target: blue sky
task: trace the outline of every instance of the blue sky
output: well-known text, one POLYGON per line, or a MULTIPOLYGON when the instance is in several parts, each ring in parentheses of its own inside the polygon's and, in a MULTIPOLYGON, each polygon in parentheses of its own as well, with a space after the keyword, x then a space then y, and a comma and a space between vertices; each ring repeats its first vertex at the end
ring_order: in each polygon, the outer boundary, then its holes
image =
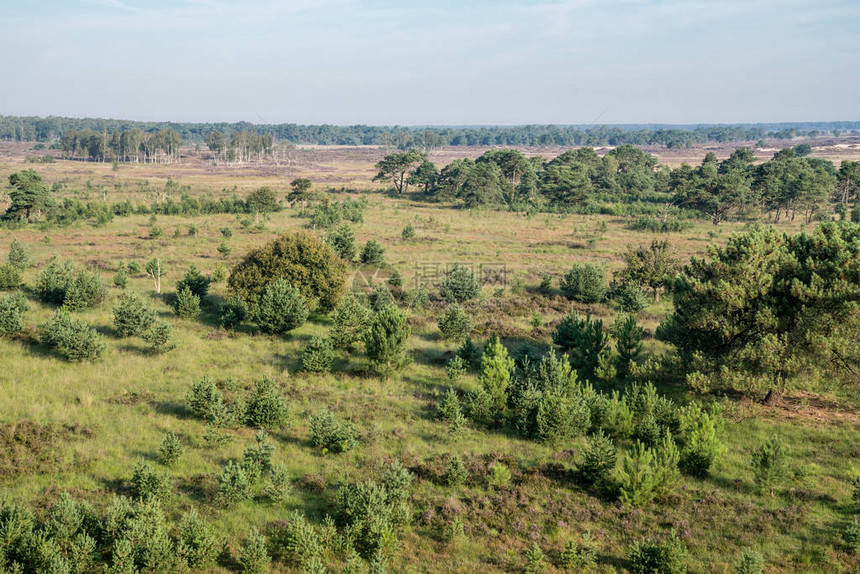
POLYGON ((228 121, 406 125, 774 122, 860 119, 860 1, 847 0, 539 0, 535 2, 499 0, 281 0, 34 0, 0 4, 4 33, 0 38, 0 114, 90 116, 149 120, 228 121))

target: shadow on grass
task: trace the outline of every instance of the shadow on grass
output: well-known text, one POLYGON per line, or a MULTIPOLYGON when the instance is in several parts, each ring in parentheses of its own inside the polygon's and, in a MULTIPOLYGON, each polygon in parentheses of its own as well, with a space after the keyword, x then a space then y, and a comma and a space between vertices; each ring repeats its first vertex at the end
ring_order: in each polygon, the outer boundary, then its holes
POLYGON ((150 401, 150 405, 156 413, 168 415, 184 420, 193 420, 197 418, 191 410, 183 403, 168 401, 150 401))

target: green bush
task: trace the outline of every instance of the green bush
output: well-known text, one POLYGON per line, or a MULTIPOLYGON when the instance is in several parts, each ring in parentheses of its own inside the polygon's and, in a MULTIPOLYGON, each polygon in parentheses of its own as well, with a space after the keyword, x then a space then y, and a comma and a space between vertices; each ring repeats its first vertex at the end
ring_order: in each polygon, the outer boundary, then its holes
POLYGON ((480 286, 477 281, 473 272, 469 268, 458 263, 455 263, 448 272, 442 282, 439 288, 439 293, 441 298, 450 303, 461 303, 480 296, 480 286))
POLYGON ((370 264, 381 265, 385 263, 384 248, 377 240, 370 239, 363 247, 360 256, 360 260, 362 264, 368 265, 370 264))
POLYGON ((306 301, 300 290, 294 287, 286 279, 278 279, 268 285, 258 301, 254 311, 254 320, 260 329, 266 333, 284 335, 304 324, 307 319, 309 312, 306 301))
POLYGON ((10 264, 0 265, 0 291, 13 290, 18 288, 22 282, 21 270, 10 264))
POLYGON ((337 254, 341 258, 345 261, 351 262, 356 258, 357 250, 354 232, 349 224, 345 223, 341 223, 328 230, 325 241, 337 254))
POLYGON ((222 241, 217 248, 217 251, 221 256, 225 258, 229 257, 232 253, 233 249, 230 245, 223 241, 222 241))
POLYGON ((227 463, 222 472, 218 474, 216 478, 217 486, 217 500, 220 505, 226 507, 231 507, 238 503, 249 499, 251 495, 251 483, 243 466, 231 460, 227 463))
POLYGON ((282 504, 287 500, 292 490, 292 483, 289 470, 285 465, 277 464, 273 464, 267 481, 263 488, 263 494, 275 503, 282 504))
POLYGON ((227 267, 221 262, 216 262, 213 268, 213 270, 209 278, 212 283, 219 283, 223 281, 227 278, 228 274, 227 267))
POLYGON ((622 312, 635 314, 649 306, 652 302, 651 298, 645 293, 639 285, 630 282, 624 283, 613 282, 610 286, 607 292, 606 297, 614 302, 622 312))
POLYGON ((176 283, 176 291, 180 292, 187 288, 196 296, 200 299, 204 298, 207 294, 211 281, 198 270, 196 266, 192 264, 186 272, 181 280, 176 283))
POLYGON ((200 297, 194 293, 189 287, 184 287, 176 293, 173 303, 174 311, 180 318, 192 320, 197 318, 200 314, 200 297))
POLYGON ((410 221, 403 229, 401 233, 401 237, 405 240, 411 239, 415 237, 415 229, 410 221))
POLYGON ((128 273, 124 268, 120 267, 114 275, 113 278, 113 285, 119 289, 125 289, 127 286, 129 277, 128 273))
POLYGON ((106 290, 101 284, 97 275, 83 270, 76 273, 74 265, 70 260, 61 265, 55 257, 48 264, 37 277, 35 291, 39 299, 43 302, 62 306, 71 311, 94 306, 102 302, 106 296, 106 290))
POLYGON ((489 396, 495 413, 494 418, 498 421, 504 414, 508 397, 508 390, 515 364, 508 354, 507 350, 502 344, 498 337, 494 336, 485 346, 481 361, 481 387, 489 396))
POLYGON ((347 421, 338 421, 333 414, 323 407, 317 414, 310 417, 311 443, 324 452, 339 453, 346 452, 355 448, 358 444, 357 432, 351 423, 347 421))
POLYGON ((538 574, 542 572, 546 569, 547 565, 543 551, 541 549, 537 543, 533 543, 533 545, 526 551, 525 556, 526 565, 524 571, 525 574, 538 574))
POLYGON ((200 380, 193 383, 186 397, 186 402, 190 410, 198 417, 202 419, 211 419, 219 405, 223 404, 224 400, 223 396, 213 380, 207 376, 203 376, 200 380))
POLYGON ((465 484, 469 477, 469 473, 464 464, 459 454, 452 454, 449 459, 445 475, 445 483, 449 486, 455 487, 465 484))
POLYGON ((269 567, 271 560, 268 554, 266 538, 260 534, 256 527, 252 527, 249 532, 247 537, 240 546, 238 561, 244 574, 263 574, 269 571, 269 567))
POLYGON ((468 370, 468 366, 462 357, 455 355, 446 364, 446 375, 450 382, 454 382, 464 376, 468 370))
POLYGON ((541 282, 538 288, 539 293, 545 295, 549 295, 552 291, 552 275, 546 274, 541 277, 541 282))
POLYGON ((569 299, 585 303, 596 303, 603 300, 608 290, 608 286, 604 270, 600 266, 590 263, 574 264, 570 271, 564 275, 560 283, 562 293, 569 299))
POLYGON ((281 559, 288 564, 294 565, 304 568, 312 560, 319 557, 323 551, 322 543, 318 533, 301 512, 293 511, 286 520, 275 523, 270 539, 270 544, 276 557, 281 559))
POLYGON ((611 331, 616 340, 616 348, 618 355, 618 367, 620 377, 626 377, 629 373, 631 363, 635 362, 641 354, 642 348, 643 329, 637 325, 636 320, 632 315, 618 314, 613 324, 611 331))
POLYGON ((764 562, 762 556, 758 553, 750 549, 743 549, 740 557, 736 563, 735 570, 734 569, 735 574, 763 574, 764 566, 764 562))
POLYGON ((7 261, 9 265, 21 271, 26 270, 29 266, 29 257, 24 249, 23 245, 17 238, 13 238, 10 244, 10 248, 7 261))
POLYGON ((272 466, 272 460, 275 450, 274 444, 268 441, 268 435, 262 430, 255 434, 255 441, 251 446, 247 447, 243 453, 243 466, 250 481, 254 482, 261 477, 263 473, 268 472, 272 466))
POLYGON ((409 522, 411 514, 406 503, 410 493, 411 475, 396 463, 385 472, 380 482, 371 480, 340 484, 336 494, 336 507, 339 520, 354 536, 355 547, 364 557, 384 561, 391 555, 397 545, 397 529, 409 522))
POLYGON ((191 568, 205 571, 211 569, 215 564, 219 550, 216 538, 195 510, 191 509, 183 515, 179 522, 176 543, 176 551, 178 560, 191 568))
POLYGON ((853 554, 860 554, 860 519, 856 515, 849 523, 845 525, 841 531, 841 537, 848 551, 853 554))
POLYGON ((609 344, 609 337, 604 329, 602 320, 597 319, 593 320, 589 317, 582 318, 573 310, 563 317, 552 336, 554 343, 570 354, 570 362, 582 378, 590 379, 594 376, 602 354, 609 344))
POLYGON ((636 441, 632 454, 627 454, 623 457, 621 466, 616 469, 616 480, 619 491, 619 497, 622 502, 636 506, 642 506, 650 502, 658 493, 661 481, 661 475, 655 451, 641 442, 636 441))
POLYGON ((145 342, 149 344, 149 351, 154 354, 159 354, 171 351, 176 348, 177 344, 173 338, 173 330, 171 325, 163 321, 161 321, 143 334, 142 337, 145 342))
POLYGON ((158 458, 161 463, 167 466, 173 465, 181 457, 183 450, 182 442, 176 434, 172 432, 168 432, 161 444, 159 448, 158 458))
POLYGON ((47 322, 40 327, 40 339, 42 343, 55 349, 59 355, 70 361, 95 360, 99 358, 106 347, 101 336, 95 330, 91 328, 82 320, 71 317, 67 312, 61 309, 47 322))
POLYGON ((271 283, 278 279, 282 279, 299 291, 311 307, 317 307, 326 312, 335 307, 343 294, 346 282, 346 264, 330 247, 308 232, 299 231, 286 233, 275 240, 251 252, 235 266, 228 280, 229 289, 253 308, 271 283))
POLYGON ((609 479, 617 461, 617 454, 615 446, 610 438, 600 431, 588 438, 581 460, 577 464, 577 470, 584 483, 591 485, 599 485, 605 483, 609 479))
POLYGON ((387 307, 396 305, 394 297, 390 289, 385 285, 377 285, 368 295, 368 297, 372 311, 377 312, 387 307))
POLYGON ((788 449, 783 444, 778 435, 772 435, 763 446, 753 452, 751 464, 756 484, 764 488, 773 489, 788 473, 788 449))
POLYGON ((156 320, 156 314, 135 292, 123 293, 113 308, 113 324, 119 337, 140 336, 153 327, 156 320))
POLYGON ((23 328, 23 316, 29 310, 29 306, 23 296, 17 294, 15 295, 5 295, 0 298, 0 337, 9 336, 20 332, 23 328))
POLYGON ((323 373, 330 372, 334 358, 333 345, 329 339, 322 337, 313 337, 305 349, 302 355, 302 363, 304 371, 315 373, 323 373))
POLYGON ((288 418, 288 409, 276 383, 265 377, 257 382, 248 399, 245 408, 245 423, 249 426, 265 430, 277 429, 284 425, 288 418))
POLYGON ((226 227, 223 227, 219 230, 223 237, 227 238, 231 238, 232 237, 234 233, 232 228, 228 226, 224 226, 226 227))
POLYGON ((249 310, 247 305, 243 300, 236 297, 230 297, 225 300, 220 309, 220 324, 226 329, 233 329, 249 318, 249 310))
POLYGON ((155 500, 162 502, 168 499, 172 492, 173 488, 172 480, 168 474, 155 470, 147 461, 140 461, 135 464, 133 476, 131 480, 132 491, 137 498, 143 500, 155 500))
POLYGON ((629 557, 630 563, 630 570, 635 574, 683 574, 687 572, 686 562, 687 549, 673 531, 671 536, 663 542, 656 542, 650 539, 637 542, 631 549, 629 557))
POLYGON ((489 472, 488 479, 488 486, 496 488, 501 488, 509 486, 512 478, 510 470, 502 463, 497 462, 492 464, 488 468, 489 472))
POLYGON ((584 534, 580 543, 578 543, 574 540, 569 540, 564 547, 559 558, 559 566, 566 571, 580 572, 595 565, 597 561, 597 553, 596 546, 590 535, 584 534))
POLYGON ((681 417, 681 428, 684 439, 684 446, 682 450, 679 465, 682 471, 694 477, 703 478, 708 476, 711 466, 725 449, 719 438, 722 427, 722 422, 719 411, 715 408, 710 411, 704 411, 697 407, 684 410, 681 417))
POLYGON ((373 313, 367 308, 352 294, 347 294, 340 302, 332 315, 332 327, 330 336, 334 347, 351 352, 358 343, 362 342, 369 328, 373 313))
POLYGON ((411 331, 409 327, 406 314, 392 306, 384 308, 374 316, 365 335, 365 351, 373 369, 378 375, 387 376, 403 369, 410 361, 406 348, 411 331))
POLYGON ((473 326, 472 319, 463 309, 459 304, 452 304, 446 311, 442 317, 438 320, 438 327, 446 340, 463 341, 471 333, 473 326))

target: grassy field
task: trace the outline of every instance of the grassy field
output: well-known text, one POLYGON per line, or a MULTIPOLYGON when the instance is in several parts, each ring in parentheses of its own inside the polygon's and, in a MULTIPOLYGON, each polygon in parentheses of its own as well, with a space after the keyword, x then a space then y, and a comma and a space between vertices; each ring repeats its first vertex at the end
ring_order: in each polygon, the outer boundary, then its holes
MULTIPOLYGON (((24 337, 0 341, 0 451, 3 494, 42 510, 66 490, 102 509, 114 493, 126 493, 134 465, 140 458, 153 461, 166 432, 177 433, 187 447, 181 461, 172 469, 176 490, 167 508, 171 519, 195 506, 234 549, 252 524, 264 529, 297 508, 318 525, 332 508, 335 486, 344 477, 368 477, 382 460, 398 459, 416 475, 411 503, 415 518, 402 534, 402 549, 390 565, 391 572, 522 572, 525 550, 536 542, 553 563, 567 541, 588 532, 598 541, 598 572, 627 571, 627 548, 645 536, 663 537, 673 529, 690 549, 690 572, 731 572, 742 548, 754 548, 764 556, 767 572, 848 572, 860 569, 860 560, 842 550, 837 532, 852 514, 850 477, 859 455, 857 397, 841 389, 813 389, 788 396, 780 406, 766 407, 747 399, 707 396, 703 400, 721 402, 726 416, 725 453, 706 480, 684 477, 676 492, 640 509, 602 499, 576 485, 571 473, 584 439, 547 445, 520 438, 512 431, 471 427, 457 440, 434 417, 436 405, 449 385, 444 366, 456 347, 438 337, 439 304, 412 314, 411 366, 388 381, 369 376, 363 355, 338 356, 333 375, 317 376, 300 372, 300 353, 311 337, 329 330, 329 318, 317 315, 287 338, 262 335, 249 327, 230 333, 218 328, 217 308, 227 293, 225 282, 212 285, 199 321, 179 320, 145 275, 134 275, 127 288, 142 294, 173 327, 179 348, 163 355, 149 356, 140 340, 115 337, 110 310, 122 291, 112 287, 105 303, 77 314, 104 335, 109 346, 100 362, 68 364, 29 340, 54 311, 31 298, 24 337), (285 506, 255 498, 225 511, 214 503, 215 475, 254 441, 252 429, 229 430, 233 440, 213 450, 204 444, 205 423, 191 415, 184 402, 190 385, 205 375, 244 389, 265 375, 278 382, 289 403, 291 424, 272 434, 277 447, 275 460, 288 465, 296 487, 285 506), (750 454, 776 432, 790 449, 796 476, 772 494, 759 492, 752 481, 750 454), (322 455, 309 442, 308 417, 324 406, 357 425, 362 445, 346 454, 322 455), (460 452, 473 477, 465 486, 450 488, 442 483, 445 456, 460 452), (498 460, 507 465, 514 475, 508 487, 489 487, 486 467, 498 460), (443 533, 454 517, 464 521, 465 538, 449 543, 443 533), (51 436, 25 444, 29 423, 51 426, 51 436)), ((628 230, 626 217, 471 212, 378 193, 369 184, 379 150, 298 150, 292 166, 214 166, 192 160, 175 166, 118 166, 63 161, 35 166, 24 164, 21 149, 7 149, 0 161, 0 176, 34 166, 49 183, 65 182, 62 194, 88 200, 151 202, 168 176, 195 194, 244 194, 264 184, 284 193, 292 177, 309 176, 317 185, 356 188, 368 199, 364 223, 356 226, 357 243, 376 238, 385 246, 387 262, 402 273, 407 289, 425 265, 457 261, 506 269, 506 288, 485 286, 481 301, 468 304, 478 341, 498 332, 512 349, 523 342, 545 347, 559 318, 574 307, 610 322, 616 312, 610 306, 572 304, 558 294, 542 295, 535 290, 545 273, 557 279, 575 262, 590 261, 618 270, 625 246, 651 242, 653 234, 628 230), (417 236, 405 241, 400 232, 411 221, 417 236), (537 312, 544 325, 535 329, 529 323, 537 312)), ((107 286, 120 261, 144 263, 155 255, 166 261, 166 293, 192 263, 208 274, 219 261, 229 265, 282 232, 308 225, 293 208, 271 214, 263 230, 245 230, 233 215, 157 216, 165 236, 149 239, 149 216, 118 217, 101 228, 85 222, 66 228, 0 229, 0 261, 14 236, 22 242, 35 265, 23 277, 29 285, 53 254, 99 273, 107 286), (233 248, 228 259, 216 252, 223 240, 233 248), (234 237, 225 240, 219 229, 233 227, 234 237), (186 232, 192 223, 201 229, 197 237, 186 232)), ((716 227, 702 220, 688 233, 668 236, 683 261, 749 225, 733 221, 716 227)), ((661 354, 667 349, 651 335, 672 304, 667 298, 639 314, 649 353, 661 354)), ((691 398, 682 384, 664 384, 659 390, 682 402, 691 398)), ((479 383, 472 373, 455 385, 465 392, 479 383)), ((377 270, 355 268, 356 284, 377 270)), ((801 223, 785 222, 779 228, 798 232, 801 223)), ((329 556, 329 569, 339 571, 343 562, 329 556)), ((274 571, 294 571, 275 562, 274 571)))

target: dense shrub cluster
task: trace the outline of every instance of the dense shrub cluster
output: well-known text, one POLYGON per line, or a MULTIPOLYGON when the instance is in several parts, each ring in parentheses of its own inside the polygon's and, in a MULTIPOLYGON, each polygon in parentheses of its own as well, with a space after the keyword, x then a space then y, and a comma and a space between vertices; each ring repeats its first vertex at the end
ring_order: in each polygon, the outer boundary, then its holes
POLYGON ((71 317, 65 310, 59 309, 50 320, 41 326, 40 333, 40 339, 42 343, 56 350, 59 355, 70 361, 97 360, 105 349, 105 345, 102 337, 82 320, 71 317))
POLYGON ((41 301, 60 306, 72 311, 97 305, 103 301, 106 296, 106 290, 102 285, 98 276, 85 270, 76 271, 75 266, 70 260, 62 264, 54 257, 38 276, 35 287, 35 292, 41 301))

